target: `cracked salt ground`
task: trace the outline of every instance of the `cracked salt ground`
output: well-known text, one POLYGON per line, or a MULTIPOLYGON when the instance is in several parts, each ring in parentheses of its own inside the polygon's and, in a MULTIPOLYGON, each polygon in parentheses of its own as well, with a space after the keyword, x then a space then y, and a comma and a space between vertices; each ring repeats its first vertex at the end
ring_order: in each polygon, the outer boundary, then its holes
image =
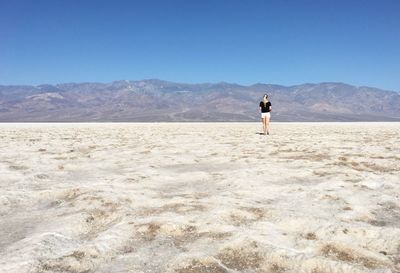
POLYGON ((400 156, 400 123, 273 123, 271 136, 258 135, 259 123, 213 123, 35 124, 1 124, 0 176, 0 272, 30 273, 151 272, 184 273, 225 272, 229 273, 272 272, 312 273, 361 272, 379 273, 400 272, 400 156))

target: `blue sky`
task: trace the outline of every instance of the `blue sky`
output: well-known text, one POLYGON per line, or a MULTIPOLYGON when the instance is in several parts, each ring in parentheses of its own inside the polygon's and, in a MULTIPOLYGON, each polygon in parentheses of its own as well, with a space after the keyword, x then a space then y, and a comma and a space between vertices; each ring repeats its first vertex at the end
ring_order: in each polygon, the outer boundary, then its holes
POLYGON ((31 84, 92 81, 105 82, 124 79, 133 80, 153 78, 189 83, 226 81, 242 84, 251 84, 259 82, 291 85, 309 82, 339 81, 357 85, 365 85, 400 91, 400 1, 394 0, 373 1, 369 0, 278 0, 274 1, 198 0, 166 0, 162 1, 148 0, 127 1, 61 0, 42 1, 0 0, 0 84, 31 84))

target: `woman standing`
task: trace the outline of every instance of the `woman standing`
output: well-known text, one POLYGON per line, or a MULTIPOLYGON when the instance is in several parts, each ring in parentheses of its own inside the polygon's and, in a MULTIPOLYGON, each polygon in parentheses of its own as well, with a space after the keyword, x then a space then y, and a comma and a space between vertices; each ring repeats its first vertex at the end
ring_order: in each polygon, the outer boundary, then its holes
POLYGON ((263 102, 262 100, 259 105, 259 110, 261 114, 261 119, 263 126, 263 133, 264 135, 267 134, 269 135, 269 127, 270 117, 270 113, 272 110, 270 101, 268 101, 268 96, 266 93, 263 98, 263 102))

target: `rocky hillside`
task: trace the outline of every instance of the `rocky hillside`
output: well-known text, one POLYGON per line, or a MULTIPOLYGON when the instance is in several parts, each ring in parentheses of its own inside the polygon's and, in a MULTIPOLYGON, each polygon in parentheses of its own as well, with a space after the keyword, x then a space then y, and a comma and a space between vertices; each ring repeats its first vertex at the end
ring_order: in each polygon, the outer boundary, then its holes
POLYGON ((258 104, 263 94, 268 93, 273 106, 273 120, 278 121, 385 121, 400 120, 400 93, 367 87, 357 87, 341 83, 304 84, 293 86, 286 86, 266 84, 258 84, 246 86, 222 82, 213 84, 187 84, 170 82, 158 80, 144 80, 140 81, 117 81, 110 83, 70 83, 51 85, 27 86, 0 86, 0 121, 12 122, 17 121, 199 121, 255 121, 259 119, 258 104))

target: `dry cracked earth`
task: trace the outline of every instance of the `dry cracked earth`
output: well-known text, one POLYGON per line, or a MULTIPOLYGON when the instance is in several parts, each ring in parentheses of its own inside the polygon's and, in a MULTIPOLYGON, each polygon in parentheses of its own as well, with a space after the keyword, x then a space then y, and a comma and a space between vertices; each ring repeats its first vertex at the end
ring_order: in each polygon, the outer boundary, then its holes
POLYGON ((179 273, 230 273, 307 272, 311 273, 362 272, 388 273, 400 271, 400 123, 272 123, 271 136, 259 135, 260 123, 161 123, 39 124, 0 124, 0 272, 17 273, 122 273, 156 272, 179 273))

